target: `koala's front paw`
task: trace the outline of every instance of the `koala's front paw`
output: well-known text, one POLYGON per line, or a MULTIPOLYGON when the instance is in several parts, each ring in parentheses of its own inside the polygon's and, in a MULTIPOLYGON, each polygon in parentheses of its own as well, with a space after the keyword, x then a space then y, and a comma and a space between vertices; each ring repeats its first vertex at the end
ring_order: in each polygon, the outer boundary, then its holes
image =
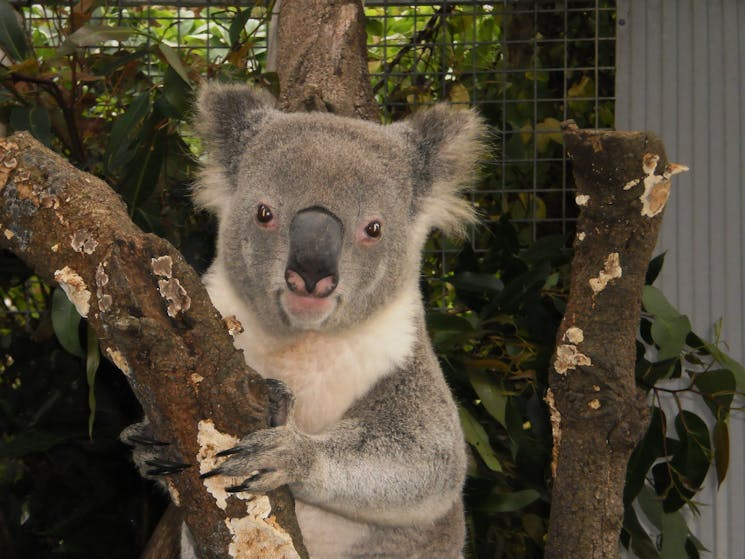
POLYGON ((135 464, 143 477, 157 480, 161 476, 179 473, 191 465, 167 459, 167 447, 171 444, 155 439, 149 421, 145 420, 144 422, 131 425, 124 429, 120 435, 120 440, 132 448, 132 456, 135 464))
POLYGON ((243 478, 243 482, 225 488, 229 492, 238 492, 245 491, 262 494, 281 486, 300 481, 306 478, 312 462, 312 444, 308 436, 298 431, 294 424, 257 431, 245 437, 233 448, 221 452, 216 455, 227 459, 218 467, 200 476, 204 478, 220 475, 243 478))

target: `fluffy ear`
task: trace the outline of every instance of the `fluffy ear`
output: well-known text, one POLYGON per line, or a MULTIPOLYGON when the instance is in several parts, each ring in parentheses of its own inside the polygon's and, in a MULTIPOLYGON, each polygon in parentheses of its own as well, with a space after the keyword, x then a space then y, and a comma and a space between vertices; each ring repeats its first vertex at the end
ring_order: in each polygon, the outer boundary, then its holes
POLYGON ((443 103, 430 108, 419 111, 403 122, 411 131, 410 136, 414 144, 415 191, 414 195, 418 213, 423 217, 428 228, 439 228, 448 234, 463 235, 467 225, 476 221, 475 213, 471 205, 461 197, 461 193, 472 185, 477 175, 479 161, 486 153, 487 128, 481 117, 473 110, 453 109, 443 103))
POLYGON ((229 193, 229 185, 238 168, 239 161, 251 138, 264 123, 273 110, 275 100, 268 92, 246 85, 211 82, 202 86, 197 94, 193 124, 196 132, 203 142, 207 158, 200 179, 193 189, 196 203, 202 207, 218 211, 229 193))

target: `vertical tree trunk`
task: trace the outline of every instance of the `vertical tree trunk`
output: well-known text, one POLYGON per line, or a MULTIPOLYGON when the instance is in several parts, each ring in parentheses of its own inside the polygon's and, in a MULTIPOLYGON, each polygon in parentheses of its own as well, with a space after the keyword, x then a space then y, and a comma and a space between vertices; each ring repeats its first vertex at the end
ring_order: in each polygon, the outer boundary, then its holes
POLYGON ((368 73, 365 20, 362 1, 356 0, 280 0, 278 37, 277 70, 280 82, 280 107, 288 112, 307 111, 325 111, 344 116, 375 120, 379 119, 379 110, 373 95, 368 73))
POLYGON ((558 333, 547 401, 550 409, 554 440, 552 503, 546 554, 547 559, 608 558, 619 555, 619 536, 623 512, 623 489, 628 458, 645 431, 649 409, 635 385, 636 334, 640 319, 641 295, 648 263, 657 240, 663 209, 670 190, 670 176, 686 168, 667 162, 662 141, 650 134, 579 130, 571 124, 565 129, 564 138, 577 185, 577 202, 580 207, 568 305, 558 333))

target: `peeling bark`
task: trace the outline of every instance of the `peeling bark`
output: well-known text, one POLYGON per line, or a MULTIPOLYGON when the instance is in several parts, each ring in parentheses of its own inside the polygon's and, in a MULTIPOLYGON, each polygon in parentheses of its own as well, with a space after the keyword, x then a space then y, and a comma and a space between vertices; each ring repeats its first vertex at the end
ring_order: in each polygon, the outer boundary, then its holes
POLYGON ((363 6, 361 0, 282 0, 279 9, 277 67, 280 84, 280 107, 287 112, 320 111, 375 121, 379 119, 379 110, 373 95, 368 73, 365 20, 363 6))
POLYGON ((546 554, 548 559, 606 558, 619 556, 619 537, 623 512, 623 489, 628 458, 646 429, 649 412, 642 393, 635 385, 636 334, 640 319, 642 290, 647 267, 658 236, 664 206, 670 189, 670 176, 684 168, 667 163, 663 143, 652 134, 579 130, 571 123, 564 128, 564 139, 573 167, 580 206, 568 304, 558 334, 548 397, 554 438, 552 503, 546 554))
POLYGON ((259 375, 247 367, 242 354, 234 348, 226 325, 212 305, 199 277, 168 242, 139 230, 129 219, 124 203, 104 182, 79 170, 23 132, 0 142, 0 244, 14 252, 45 280, 58 282, 95 330, 102 352, 125 373, 159 439, 170 441, 167 459, 193 465, 171 479, 172 495, 176 495, 203 558, 224 558, 238 539, 234 534, 234 524, 253 519, 251 530, 262 535, 252 541, 260 549, 254 554, 246 541, 239 557, 297 557, 290 540, 300 541, 289 492, 280 490, 261 503, 263 518, 258 518, 239 498, 231 497, 222 511, 199 478, 198 421, 209 418, 220 432, 239 437, 267 425, 267 394, 259 375), (273 545, 272 554, 267 554, 267 541, 273 545))

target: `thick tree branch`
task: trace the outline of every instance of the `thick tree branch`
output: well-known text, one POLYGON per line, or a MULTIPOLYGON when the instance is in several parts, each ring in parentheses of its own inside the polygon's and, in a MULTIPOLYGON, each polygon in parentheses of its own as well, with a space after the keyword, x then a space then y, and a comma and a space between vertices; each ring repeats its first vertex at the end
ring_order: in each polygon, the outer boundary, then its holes
POLYGON ((635 388, 636 334, 640 319, 641 295, 648 263, 657 240, 663 209, 670 190, 670 176, 686 168, 668 163, 661 140, 650 134, 579 130, 570 124, 563 133, 577 185, 577 202, 580 207, 568 305, 558 333, 548 399, 554 436, 554 479, 546 558, 565 559, 618 556, 626 466, 631 453, 646 428, 649 412, 641 392, 635 388))
POLYGON ((14 252, 47 281, 56 280, 94 328, 103 353, 124 372, 159 438, 170 441, 168 459, 193 465, 170 480, 172 498, 184 511, 203 558, 227 557, 229 545, 232 557, 297 557, 286 530, 299 537, 287 492, 247 502, 230 496, 223 511, 198 476, 200 459, 209 462, 217 432, 238 437, 267 425, 266 392, 259 376, 246 366, 242 353, 234 349, 225 324, 212 306, 199 278, 172 246, 158 237, 141 232, 130 220, 122 200, 102 181, 78 170, 25 133, 18 133, 0 143, 0 243, 14 252), (272 517, 263 519, 269 509, 272 517))

